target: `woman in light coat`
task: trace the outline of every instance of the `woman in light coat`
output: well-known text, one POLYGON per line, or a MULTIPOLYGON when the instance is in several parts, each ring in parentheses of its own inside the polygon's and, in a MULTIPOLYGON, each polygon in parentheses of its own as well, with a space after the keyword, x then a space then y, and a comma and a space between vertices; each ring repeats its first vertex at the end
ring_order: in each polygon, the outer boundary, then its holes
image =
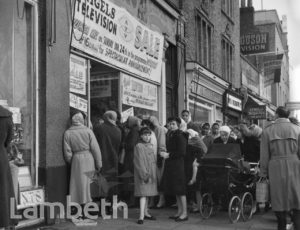
POLYGON ((90 174, 96 170, 100 170, 102 166, 101 152, 93 131, 84 125, 84 119, 82 113, 78 111, 72 118, 72 126, 65 132, 64 137, 64 155, 67 162, 71 164, 70 192, 71 201, 83 205, 92 201, 91 196, 90 190, 91 178, 90 174))

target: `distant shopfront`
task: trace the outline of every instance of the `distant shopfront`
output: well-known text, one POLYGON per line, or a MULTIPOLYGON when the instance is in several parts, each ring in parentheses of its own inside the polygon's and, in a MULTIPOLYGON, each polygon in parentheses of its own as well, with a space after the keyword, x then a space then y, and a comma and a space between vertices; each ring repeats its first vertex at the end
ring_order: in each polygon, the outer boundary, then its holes
POLYGON ((223 115, 222 111, 223 103, 223 95, 225 90, 228 86, 228 83, 216 75, 204 68, 198 64, 193 62, 188 62, 186 67, 187 71, 187 81, 186 92, 188 100, 187 107, 191 113, 192 119, 193 121, 206 122, 210 123, 218 122, 223 123, 223 115))

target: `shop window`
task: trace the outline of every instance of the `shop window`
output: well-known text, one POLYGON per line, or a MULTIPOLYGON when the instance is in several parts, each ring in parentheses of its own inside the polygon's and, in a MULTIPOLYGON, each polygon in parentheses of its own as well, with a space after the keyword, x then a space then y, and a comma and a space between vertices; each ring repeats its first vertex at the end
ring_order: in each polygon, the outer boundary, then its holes
POLYGON ((199 12, 198 11, 197 20, 197 52, 197 60, 204 66, 208 68, 212 68, 212 39, 213 27, 211 23, 199 12))
POLYGON ((212 108, 208 106, 202 104, 195 101, 190 101, 189 104, 189 110, 191 114, 192 121, 196 122, 200 122, 202 123, 206 122, 211 123, 212 121, 212 108))
POLYGON ((38 165, 39 161, 38 142, 38 108, 37 81, 38 77, 36 69, 37 57, 37 31, 36 22, 37 12, 36 5, 31 5, 25 1, 21 5, 23 9, 22 15, 13 14, 12 39, 7 45, 7 49, 11 54, 11 63, 4 68, 11 69, 10 75, 1 76, 0 85, 0 98, 3 104, 8 107, 13 114, 14 130, 14 136, 10 148, 8 149, 9 159, 13 161, 18 166, 12 172, 18 207, 23 208, 37 203, 35 195, 37 192, 20 194, 25 191, 38 187, 38 165))
POLYGON ((234 72, 234 56, 233 58, 234 52, 234 48, 233 44, 224 37, 223 37, 221 41, 222 51, 222 77, 227 81, 231 82, 234 72))
POLYGON ((222 12, 226 14, 228 17, 233 18, 234 14, 233 11, 234 13, 234 7, 233 9, 234 5, 233 0, 222 0, 222 12))

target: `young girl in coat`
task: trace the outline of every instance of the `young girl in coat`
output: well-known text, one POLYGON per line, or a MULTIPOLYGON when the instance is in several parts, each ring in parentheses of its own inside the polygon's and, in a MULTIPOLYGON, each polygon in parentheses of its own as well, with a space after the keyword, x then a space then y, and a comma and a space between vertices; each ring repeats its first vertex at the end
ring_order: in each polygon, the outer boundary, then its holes
POLYGON ((137 223, 139 224, 143 224, 144 219, 149 220, 156 220, 156 218, 150 215, 148 211, 148 201, 149 197, 158 195, 157 189, 156 158, 153 145, 150 143, 151 139, 151 130, 147 127, 145 127, 140 130, 139 134, 140 138, 140 142, 135 146, 134 153, 134 178, 135 192, 135 196, 140 198, 140 215, 139 219, 137 223))

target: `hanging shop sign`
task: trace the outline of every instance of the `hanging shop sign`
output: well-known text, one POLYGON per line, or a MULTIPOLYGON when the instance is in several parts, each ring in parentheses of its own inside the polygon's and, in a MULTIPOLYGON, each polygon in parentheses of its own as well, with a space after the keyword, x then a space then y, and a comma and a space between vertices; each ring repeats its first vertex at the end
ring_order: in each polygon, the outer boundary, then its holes
POLYGON ((87 100, 86 100, 71 93, 70 94, 70 106, 74 108, 84 112, 87 113, 87 100))
POLYGON ((164 41, 164 37, 157 32, 151 30, 145 26, 132 16, 129 12, 124 9, 119 7, 108 0, 102 1, 75 1, 75 8, 73 26, 72 46, 84 52, 129 72, 148 79, 158 83, 161 81, 161 70, 163 50, 164 41))
POLYGON ((240 40, 240 47, 241 53, 246 54, 258 53, 265 52, 269 51, 269 34, 265 32, 261 32, 263 33, 253 33, 245 34, 241 35, 240 40))
POLYGON ((157 86, 129 76, 125 74, 122 74, 123 80, 122 98, 123 104, 124 104, 135 107, 142 108, 154 111, 158 110, 157 86))
POLYGON ((83 58, 71 54, 70 57, 70 92, 72 92, 77 93, 82 95, 86 95, 86 60, 83 58))
POLYGON ((242 100, 228 93, 226 95, 226 103, 227 107, 240 111, 242 111, 242 100))
POLYGON ((256 105, 258 106, 249 107, 247 110, 247 114, 249 119, 266 119, 267 115, 266 109, 266 105, 256 105))

